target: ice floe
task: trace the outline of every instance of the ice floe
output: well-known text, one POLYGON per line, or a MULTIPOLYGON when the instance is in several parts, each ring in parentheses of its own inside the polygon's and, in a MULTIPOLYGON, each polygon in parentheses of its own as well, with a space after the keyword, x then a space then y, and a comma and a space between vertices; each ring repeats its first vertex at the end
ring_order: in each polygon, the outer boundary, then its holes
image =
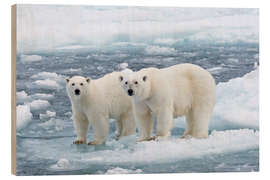
POLYGON ((32 112, 31 114, 29 105, 18 105, 16 108, 17 117, 16 122, 16 126, 17 130, 20 130, 24 128, 31 122, 32 118, 32 112))
POLYGON ((40 119, 43 120, 49 119, 56 116, 56 112, 48 111, 47 109, 46 114, 40 114, 40 119))
POLYGON ((49 89, 56 90, 60 89, 62 86, 55 81, 50 79, 47 79, 43 80, 38 80, 33 82, 31 88, 49 89))
POLYGON ((108 170, 107 171, 105 174, 136 174, 144 172, 140 169, 133 170, 129 169, 119 168, 121 167, 116 167, 108 170))
POLYGON ((21 58, 21 62, 24 63, 28 63, 37 62, 42 60, 42 57, 38 55, 21 55, 20 58, 21 58))
POLYGON ((146 46, 145 52, 150 55, 172 55, 176 53, 176 50, 173 48, 166 47, 154 46, 148 46, 147 48, 146 46))
POLYGON ((35 100, 29 103, 27 103, 30 107, 31 111, 35 111, 45 109, 50 106, 50 104, 47 100, 43 100, 37 99, 39 100, 35 100))

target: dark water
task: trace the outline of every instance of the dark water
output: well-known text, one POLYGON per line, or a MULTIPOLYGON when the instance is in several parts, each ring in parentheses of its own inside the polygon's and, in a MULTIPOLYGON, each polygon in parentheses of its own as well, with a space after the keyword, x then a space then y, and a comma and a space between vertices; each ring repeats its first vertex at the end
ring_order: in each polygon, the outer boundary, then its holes
MULTIPOLYGON (((24 175, 67 174, 103 174, 113 167, 118 167, 131 170, 141 169, 142 173, 160 173, 195 172, 226 172, 259 171, 259 148, 248 149, 234 152, 230 152, 203 156, 196 158, 183 159, 172 162, 165 161, 142 164, 130 163, 124 164, 118 163, 98 164, 94 165, 86 162, 74 164, 77 168, 67 169, 50 168, 65 154, 65 158, 70 157, 69 162, 72 164, 74 157, 69 154, 78 153, 83 156, 84 152, 91 153, 106 153, 108 148, 117 151, 117 147, 104 146, 99 149, 93 149, 86 146, 74 147, 71 143, 75 137, 74 129, 71 118, 71 106, 64 87, 64 77, 70 77, 74 75, 89 76, 94 79, 99 78, 108 73, 118 70, 121 63, 128 63, 128 68, 135 71, 142 68, 151 67, 163 68, 182 63, 191 63, 199 65, 211 72, 217 83, 222 82, 226 82, 231 79, 242 76, 254 69, 254 63, 258 63, 259 46, 255 43, 245 43, 239 42, 230 44, 195 44, 191 43, 179 44, 175 44, 170 47, 175 49, 175 53, 156 53, 150 54, 145 52, 145 46, 141 45, 128 44, 115 46, 110 45, 106 46, 101 50, 86 49, 74 50, 67 50, 48 52, 36 52, 32 54, 42 56, 42 61, 27 63, 22 63, 20 54, 17 57, 17 92, 25 91, 29 96, 38 93, 52 94, 54 97, 49 100, 50 106, 44 109, 35 110, 31 110, 33 117, 31 122, 28 126, 17 132, 17 175, 24 175), (59 80, 56 80, 60 87, 55 89, 33 87, 33 82, 37 80, 32 77, 41 72, 48 72, 57 73, 59 80), (53 119, 41 119, 39 114, 44 114, 48 110, 57 113, 53 119), (60 155, 57 151, 61 151, 60 155), (52 120, 50 125, 49 120, 52 120)), ((115 128, 112 122, 109 138, 109 142, 113 140, 115 128)), ((180 129, 174 128, 172 135, 176 136, 183 133, 184 129, 180 129)), ((129 150, 130 143, 120 143, 129 150)), ((88 136, 92 137, 91 130, 88 136)))

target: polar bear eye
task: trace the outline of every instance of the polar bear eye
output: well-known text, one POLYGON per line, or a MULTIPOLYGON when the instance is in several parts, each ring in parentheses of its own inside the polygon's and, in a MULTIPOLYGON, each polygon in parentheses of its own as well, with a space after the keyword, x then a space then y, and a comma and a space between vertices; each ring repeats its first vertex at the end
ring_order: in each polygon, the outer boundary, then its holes
POLYGON ((74 84, 76 83, 72 83, 72 86, 76 85, 74 84))
POLYGON ((125 83, 126 84, 128 84, 127 80, 125 83))
POLYGON ((135 84, 138 84, 138 81, 135 81, 135 84))
POLYGON ((83 86, 83 83, 80 83, 81 86, 83 86))

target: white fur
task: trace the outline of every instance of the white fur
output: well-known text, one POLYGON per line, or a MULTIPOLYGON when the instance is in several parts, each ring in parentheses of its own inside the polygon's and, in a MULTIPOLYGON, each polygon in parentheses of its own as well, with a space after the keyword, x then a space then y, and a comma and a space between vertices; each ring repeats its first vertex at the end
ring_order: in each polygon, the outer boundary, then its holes
POLYGON ((208 126, 210 119, 210 117, 214 107, 216 99, 216 87, 215 82, 211 74, 197 65, 187 64, 181 64, 162 69, 152 68, 147 68, 127 75, 123 74, 121 85, 126 92, 131 89, 133 90, 132 100, 134 109, 134 113, 140 132, 140 137, 139 141, 152 139, 151 138, 153 127, 153 123, 152 114, 156 117, 157 121, 156 134, 156 140, 165 139, 170 135, 170 131, 173 126, 173 118, 180 116, 186 116, 186 121, 187 125, 185 130, 184 137, 192 136, 198 138, 204 138, 208 137, 208 126))
POLYGON ((119 72, 114 72, 96 80, 91 80, 90 77, 88 83, 86 78, 79 76, 72 77, 71 79, 67 79, 66 87, 68 95, 71 101, 72 105, 73 118, 75 127, 77 134, 77 140, 73 143, 86 143, 86 135, 90 125, 94 126, 93 127, 94 133, 94 140, 87 144, 103 144, 106 140, 109 129, 109 118, 116 119, 117 134, 117 138, 133 134, 136 132, 136 126, 134 118, 133 118, 131 101, 120 86, 118 78, 119 76, 119 72), (75 89, 79 89, 81 93, 78 95, 75 94, 75 89), (74 86, 71 85, 74 83, 74 86), (79 84, 83 83, 83 85, 79 84))

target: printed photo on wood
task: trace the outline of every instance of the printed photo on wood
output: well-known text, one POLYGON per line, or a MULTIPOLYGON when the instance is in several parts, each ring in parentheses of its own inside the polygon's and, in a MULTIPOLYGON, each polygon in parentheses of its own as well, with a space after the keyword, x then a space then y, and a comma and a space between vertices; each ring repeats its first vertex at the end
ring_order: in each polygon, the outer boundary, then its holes
POLYGON ((248 172, 259 171, 259 9, 251 8, 203 8, 112 6, 60 5, 36 5, 18 4, 11 7, 12 19, 12 108, 12 173, 21 176, 46 175, 113 174, 128 174, 226 172, 248 172))

